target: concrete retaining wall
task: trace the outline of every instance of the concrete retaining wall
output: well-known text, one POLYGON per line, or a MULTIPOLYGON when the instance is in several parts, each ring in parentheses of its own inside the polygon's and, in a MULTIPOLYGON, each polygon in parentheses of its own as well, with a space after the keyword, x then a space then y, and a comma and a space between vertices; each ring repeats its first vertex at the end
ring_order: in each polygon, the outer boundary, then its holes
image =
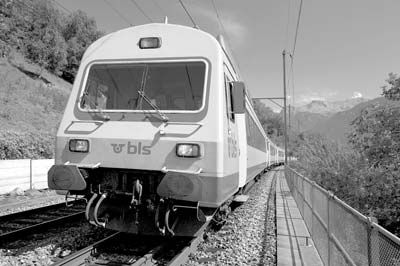
POLYGON ((4 194, 9 192, 17 188, 24 190, 33 189, 42 189, 47 188, 47 173, 50 168, 54 163, 54 159, 40 159, 36 160, 24 159, 19 160, 0 160, 0 194, 4 194))

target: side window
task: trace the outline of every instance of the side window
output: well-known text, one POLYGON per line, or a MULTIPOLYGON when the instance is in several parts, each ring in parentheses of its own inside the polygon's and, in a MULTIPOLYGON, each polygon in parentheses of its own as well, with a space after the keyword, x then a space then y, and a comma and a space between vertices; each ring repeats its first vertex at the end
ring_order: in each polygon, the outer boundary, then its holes
POLYGON ((225 75, 225 93, 226 99, 227 115, 230 120, 234 122, 235 121, 234 116, 232 102, 232 87, 230 82, 226 74, 225 75))

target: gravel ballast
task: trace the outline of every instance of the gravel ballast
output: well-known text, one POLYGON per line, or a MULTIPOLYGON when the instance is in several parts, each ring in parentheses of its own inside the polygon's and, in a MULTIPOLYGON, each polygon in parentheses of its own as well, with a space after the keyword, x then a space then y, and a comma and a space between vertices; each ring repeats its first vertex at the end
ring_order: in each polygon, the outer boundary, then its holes
POLYGON ((222 229, 216 232, 209 232, 207 239, 200 244, 196 253, 192 255, 186 266, 207 265, 276 265, 276 241, 275 196, 275 186, 271 188, 272 182, 276 182, 274 175, 281 174, 276 171, 271 171, 264 175, 259 182, 255 184, 250 194, 249 200, 241 206, 237 208, 231 213, 222 229), (270 191, 272 198, 268 201, 270 191))
POLYGON ((60 203, 65 201, 65 196, 57 195, 55 191, 47 190, 32 190, 28 191, 22 191, 18 194, 12 193, 4 195, 0 195, 0 216, 23 211, 60 203))
POLYGON ((114 232, 93 226, 86 222, 80 223, 75 223, 58 228, 54 228, 45 233, 30 236, 26 239, 22 239, 5 245, 0 245, 0 266, 34 266, 32 265, 39 266, 50 265, 64 257, 85 247, 109 235, 114 232))

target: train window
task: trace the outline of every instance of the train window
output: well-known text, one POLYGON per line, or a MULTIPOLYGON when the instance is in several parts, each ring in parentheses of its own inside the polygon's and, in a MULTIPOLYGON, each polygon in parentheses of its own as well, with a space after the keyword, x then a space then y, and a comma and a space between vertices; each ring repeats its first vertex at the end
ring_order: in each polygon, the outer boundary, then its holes
POLYGON ((246 124, 247 144, 257 149, 264 151, 266 151, 266 141, 260 129, 253 118, 247 110, 246 109, 245 116, 246 124))
POLYGON ((228 118, 232 120, 234 123, 235 119, 234 114, 233 112, 232 97, 232 86, 226 74, 225 76, 225 96, 226 100, 227 114, 228 118))
POLYGON ((134 110, 153 110, 149 103, 141 97, 137 91, 142 91, 147 98, 161 110, 196 110, 200 109, 203 103, 203 98, 205 82, 205 63, 201 62, 167 62, 163 63, 130 63, 96 64, 91 66, 83 95, 80 104, 81 109, 134 110))

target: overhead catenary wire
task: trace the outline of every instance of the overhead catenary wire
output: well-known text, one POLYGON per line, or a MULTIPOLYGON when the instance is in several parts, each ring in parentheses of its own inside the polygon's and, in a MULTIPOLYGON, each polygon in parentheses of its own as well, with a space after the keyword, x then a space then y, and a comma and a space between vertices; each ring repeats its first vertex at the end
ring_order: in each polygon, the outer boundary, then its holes
POLYGON ((225 34, 223 35, 227 35, 226 32, 226 31, 219 15, 219 13, 214 0, 211 0, 212 5, 215 13, 216 13, 216 15, 218 22, 221 33, 225 34))
POLYGON ((190 19, 193 24, 194 27, 198 29, 199 29, 198 25, 196 23, 193 18, 190 14, 188 10, 186 8, 183 2, 183 0, 179 0, 180 3, 182 7, 186 13, 187 15, 190 19))
POLYGON ((156 0, 152 0, 153 4, 155 5, 162 15, 163 18, 167 16, 166 13, 162 7, 158 4, 156 0))
POLYGON ((103 0, 112 10, 113 8, 113 11, 117 13, 128 25, 133 26, 131 22, 120 12, 109 3, 108 0, 103 0))
MULTIPOLYGON (((300 0, 299 8, 298 13, 296 27, 292 50, 290 54, 290 70, 287 83, 290 84, 290 80, 292 81, 291 93, 291 101, 293 105, 294 103, 294 86, 295 88, 294 81, 294 69, 293 65, 294 63, 294 59, 296 48, 299 33, 299 29, 301 18, 302 12, 303 0, 300 0)), ((288 22, 290 18, 288 13, 288 22)), ((290 1, 292 0, 289 0, 289 4, 290 6, 290 1)), ((290 88, 288 85, 289 88, 290 90, 290 88)))
POLYGON ((290 17, 291 2, 293 0, 288 0, 288 5, 287 16, 286 33, 286 35, 285 44, 288 49, 289 35, 289 29, 290 19, 291 15, 290 17))
MULTIPOLYGON (((299 28, 301 19, 302 12, 303 0, 300 0, 300 2, 298 12, 297 20, 294 38, 293 44, 293 48, 292 49, 290 54, 289 52, 290 60, 290 69, 289 74, 286 81, 284 82, 286 83, 290 93, 290 102, 291 102, 293 106, 295 102, 295 90, 294 69, 294 59, 299 32, 299 28)), ((289 0, 288 16, 287 29, 286 27, 287 38, 288 40, 288 28, 290 17, 290 10, 291 0, 289 0)), ((291 107, 289 107, 289 116, 290 118, 291 107)), ((289 119, 289 130, 291 127, 290 123, 291 121, 289 119)), ((285 43, 287 48, 287 45, 288 47, 287 39, 285 43)))
POLYGON ((151 22, 153 22, 152 18, 146 14, 146 13, 140 6, 136 1, 137 0, 131 0, 131 4, 132 2, 141 13, 144 17, 145 17, 151 22))
POLYGON ((56 0, 52 0, 53 2, 59 6, 65 11, 69 14, 72 14, 72 11, 68 9, 63 5, 57 1, 56 0))
POLYGON ((303 0, 300 0, 300 3, 298 15, 296 28, 294 40, 293 48, 291 53, 294 58, 295 52, 297 41, 298 35, 300 22, 302 11, 303 0))
MULTIPOLYGON (((214 0, 211 0, 212 5, 218 21, 220 30, 223 35, 224 36, 225 36, 229 46, 231 48, 231 52, 233 53, 234 58, 238 58, 237 57, 235 53, 231 44, 230 38, 228 34, 222 21, 222 19, 220 15, 218 10, 217 5, 216 5, 214 0)), ((239 62, 235 60, 238 65, 239 69, 240 67, 240 66, 239 62)))

